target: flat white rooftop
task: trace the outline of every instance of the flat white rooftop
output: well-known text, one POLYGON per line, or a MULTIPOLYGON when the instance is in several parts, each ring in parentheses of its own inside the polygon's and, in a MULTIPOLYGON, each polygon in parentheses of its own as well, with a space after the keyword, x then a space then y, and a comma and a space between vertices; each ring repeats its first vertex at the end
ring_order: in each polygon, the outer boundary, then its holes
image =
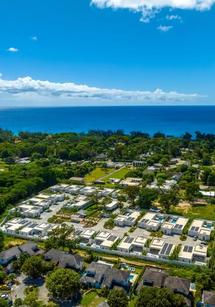
POLYGON ((150 245, 150 249, 161 249, 164 244, 164 240, 162 239, 157 238, 153 239, 150 245))

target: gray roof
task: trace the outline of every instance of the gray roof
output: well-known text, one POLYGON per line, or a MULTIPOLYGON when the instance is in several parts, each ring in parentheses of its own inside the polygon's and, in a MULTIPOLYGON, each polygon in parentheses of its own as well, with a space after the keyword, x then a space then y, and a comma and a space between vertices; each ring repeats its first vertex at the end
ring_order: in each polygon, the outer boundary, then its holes
POLYGON ((22 253, 26 253, 31 256, 36 255, 43 253, 43 251, 42 250, 38 248, 36 244, 32 242, 28 242, 19 246, 12 247, 0 253, 0 262, 6 264, 7 264, 11 261, 16 260, 21 254, 22 253))
POLYGON ((45 260, 50 260, 60 267, 65 268, 72 268, 78 270, 80 270, 81 269, 83 264, 83 260, 81 256, 77 254, 73 255, 66 252, 55 249, 50 249, 44 256, 45 260))
POLYGON ((21 252, 26 253, 31 256, 41 254, 43 253, 43 250, 39 249, 37 245, 38 244, 36 244, 33 242, 28 242, 24 244, 19 246, 19 250, 20 248, 21 252))
POLYGON ((14 247, 12 247, 6 250, 1 252, 0 255, 0 262, 3 262, 8 263, 12 260, 16 260, 20 255, 21 253, 20 249, 16 246, 14 247))
POLYGON ((182 278, 173 276, 169 276, 165 279, 164 286, 165 287, 171 289, 172 291, 186 295, 188 295, 190 291, 190 281, 187 279, 182 278))
POLYGON ((115 285, 124 286, 127 282, 130 274, 126 271, 119 270, 111 268, 109 265, 100 263, 93 262, 87 267, 86 272, 87 275, 82 277, 81 280, 82 283, 90 283, 92 284, 99 283, 101 287, 106 287, 111 288, 115 285))
POLYGON ((211 306, 215 306, 215 291, 203 291, 202 300, 204 304, 207 304, 211 306))
POLYGON ((168 276, 166 272, 157 269, 151 268, 146 268, 146 269, 143 275, 143 284, 147 284, 151 285, 155 287, 163 287, 165 279, 168 276))

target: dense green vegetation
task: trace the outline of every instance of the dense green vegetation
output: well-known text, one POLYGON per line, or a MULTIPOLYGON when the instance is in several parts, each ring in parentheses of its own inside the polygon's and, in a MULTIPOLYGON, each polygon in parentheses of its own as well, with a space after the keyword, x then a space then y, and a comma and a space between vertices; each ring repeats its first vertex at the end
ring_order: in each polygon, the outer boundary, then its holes
MULTIPOLYGON (((143 209, 151 206, 154 201, 159 201, 165 211, 169 211, 181 200, 193 201, 200 197, 199 186, 203 184, 211 187, 215 185, 215 169, 214 165, 215 151, 215 136, 210 134, 204 134, 197 132, 194 139, 188 132, 180 138, 166 136, 161 133, 157 133, 151 137, 147 134, 136 132, 127 135, 120 131, 90 131, 86 134, 70 133, 52 134, 21 132, 17 137, 8 131, 0 130, 0 214, 21 200, 58 182, 66 180, 73 176, 85 177, 87 182, 91 182, 104 176, 106 183, 110 177, 119 178, 126 176, 143 178, 143 184, 140 190, 127 191, 132 201, 138 196, 138 203, 143 209), (125 161, 130 162, 141 159, 145 162, 139 167, 130 169, 124 168, 111 174, 114 169, 107 169, 104 161, 93 165, 100 153, 113 161, 125 161), (167 179, 171 179, 176 172, 182 174, 177 184, 169 194, 162 190, 158 191, 149 190, 147 186, 155 180, 160 187, 167 179), (181 160, 180 164, 175 165, 174 171, 170 166, 170 161, 176 157, 181 160), (152 172, 148 171, 148 167, 158 163, 159 167, 152 172), (27 158, 29 163, 20 163, 21 158, 27 158)), ((196 216, 202 214, 201 208, 196 208, 196 216)), ((212 206, 210 212, 204 216, 214 213, 212 206)), ((209 202, 213 205, 214 199, 210 198, 209 202)))

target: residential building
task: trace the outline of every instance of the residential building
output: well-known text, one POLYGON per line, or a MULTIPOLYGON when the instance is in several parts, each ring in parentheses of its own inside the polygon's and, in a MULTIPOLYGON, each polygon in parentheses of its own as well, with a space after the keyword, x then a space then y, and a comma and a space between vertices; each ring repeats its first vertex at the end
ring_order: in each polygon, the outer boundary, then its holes
POLYGON ((82 270, 83 266, 83 260, 81 256, 77 254, 72 254, 52 248, 47 252, 44 255, 44 259, 48 261, 52 261, 55 265, 57 265, 62 268, 70 268, 78 271, 82 270))
POLYGON ((122 227, 127 226, 134 226, 136 222, 140 215, 140 213, 139 211, 135 211, 131 210, 129 211, 123 215, 119 215, 115 218, 114 223, 115 221, 115 225, 122 227))
POLYGON ((200 239, 200 240, 209 241, 210 239, 211 233, 214 228, 213 223, 212 221, 202 220, 198 219, 194 219, 189 229, 188 234, 188 235, 192 237, 196 237, 200 239))
POLYGON ((123 180, 122 180, 120 184, 125 187, 130 186, 140 186, 142 182, 142 178, 133 178, 129 177, 127 178, 123 180))
POLYGON ((113 200, 112 202, 105 205, 105 209, 108 211, 112 211, 116 209, 117 209, 118 205, 118 201, 117 200, 113 200))
POLYGON ((110 235, 109 237, 100 244, 100 248, 105 249, 111 249, 116 242, 117 242, 119 238, 118 237, 114 235, 110 235))
POLYGON ((139 222, 138 225, 141 229, 142 228, 146 229, 150 231, 157 231, 160 227, 164 221, 166 217, 165 216, 165 215, 158 213, 151 212, 147 212, 142 218, 139 222))
POLYGON ((215 291, 209 291, 203 290, 202 297, 201 305, 199 306, 206 307, 215 307, 215 291))
POLYGON ((129 272, 116 269, 113 269, 110 265, 102 263, 94 262, 92 262, 87 268, 84 275, 81 278, 81 283, 86 286, 94 288, 102 288, 107 287, 105 288, 111 289, 115 286, 124 288, 125 290, 129 290, 130 284, 129 278, 130 274, 129 272))
POLYGON ((123 239, 117 247, 117 251, 118 250, 122 252, 126 252, 129 253, 129 252, 142 254, 144 246, 145 246, 147 239, 141 236, 135 238, 127 236, 123 238, 123 239))
POLYGON ((180 235, 182 234, 183 230, 186 225, 188 221, 188 219, 183 217, 177 216, 168 216, 164 223, 161 226, 161 231, 166 234, 169 235, 177 234, 180 235))

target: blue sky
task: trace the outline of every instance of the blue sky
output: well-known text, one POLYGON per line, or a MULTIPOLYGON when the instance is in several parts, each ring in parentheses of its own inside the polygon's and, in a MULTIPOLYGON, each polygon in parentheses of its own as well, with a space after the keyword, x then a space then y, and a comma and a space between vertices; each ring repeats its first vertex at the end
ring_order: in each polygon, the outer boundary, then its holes
POLYGON ((0 106, 23 105, 75 105, 150 104, 215 104, 215 9, 214 0, 150 0, 76 0, 0 0, 0 71, 1 75, 0 86, 0 106), (148 3, 156 3, 152 8, 148 3))

